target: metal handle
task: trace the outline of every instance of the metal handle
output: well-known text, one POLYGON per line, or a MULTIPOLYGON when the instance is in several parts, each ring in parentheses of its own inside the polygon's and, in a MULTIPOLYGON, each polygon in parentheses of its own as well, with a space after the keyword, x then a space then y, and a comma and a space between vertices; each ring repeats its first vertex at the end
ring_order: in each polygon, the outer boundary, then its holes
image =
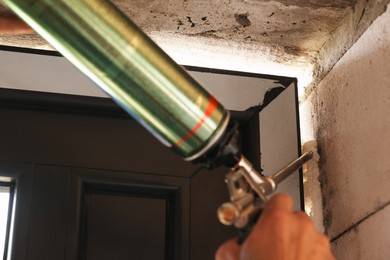
POLYGON ((228 186, 228 190, 230 194, 230 202, 223 203, 219 208, 217 214, 220 222, 226 225, 233 225, 239 229, 246 228, 251 223, 256 223, 253 220, 254 216, 259 215, 259 213, 267 201, 267 196, 273 193, 281 182, 302 166, 304 163, 313 158, 313 152, 309 151, 290 163, 279 171, 271 176, 264 176, 256 171, 247 159, 242 156, 239 162, 226 177, 225 180, 228 186))

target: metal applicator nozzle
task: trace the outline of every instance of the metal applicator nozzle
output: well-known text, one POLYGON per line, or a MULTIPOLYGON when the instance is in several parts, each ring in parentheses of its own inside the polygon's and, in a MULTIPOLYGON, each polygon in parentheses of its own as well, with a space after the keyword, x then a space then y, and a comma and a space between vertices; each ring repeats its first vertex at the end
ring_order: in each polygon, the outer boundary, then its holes
POLYGON ((234 225, 238 228, 242 228, 246 226, 249 220, 249 218, 261 210, 267 200, 267 196, 273 193, 281 182, 301 167, 306 162, 313 158, 313 151, 309 151, 290 163, 279 171, 271 176, 265 176, 256 171, 251 163, 246 158, 242 156, 238 163, 226 177, 228 188, 230 195, 230 201, 221 205, 218 210, 218 217, 221 223, 228 225, 234 225))

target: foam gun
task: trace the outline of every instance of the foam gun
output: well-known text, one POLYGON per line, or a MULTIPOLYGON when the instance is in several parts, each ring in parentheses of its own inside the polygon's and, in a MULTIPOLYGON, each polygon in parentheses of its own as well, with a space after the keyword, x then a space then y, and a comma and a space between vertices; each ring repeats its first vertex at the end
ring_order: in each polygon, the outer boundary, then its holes
POLYGON ((305 154, 280 172, 271 177, 265 177, 255 170, 250 162, 243 156, 239 147, 239 133, 237 124, 230 119, 229 111, 166 54, 122 12, 108 0, 3 0, 3 2, 45 39, 67 59, 91 79, 110 96, 118 104, 166 146, 186 160, 212 168, 224 165, 232 170, 226 177, 231 201, 222 205, 217 212, 222 223, 240 228, 247 227, 254 215, 259 213, 269 194, 273 192, 279 182, 301 166, 304 161, 310 159, 311 154, 305 154))

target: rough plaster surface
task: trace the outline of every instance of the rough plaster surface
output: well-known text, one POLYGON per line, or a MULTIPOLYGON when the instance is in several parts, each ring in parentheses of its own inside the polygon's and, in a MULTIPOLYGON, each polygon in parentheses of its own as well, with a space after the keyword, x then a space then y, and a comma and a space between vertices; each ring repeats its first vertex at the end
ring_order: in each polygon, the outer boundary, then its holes
POLYGON ((390 207, 386 207, 386 208, 378 212, 336 241, 332 245, 332 249, 337 258, 337 259, 350 260, 366 259, 385 260, 389 259, 390 253, 390 234, 387 223, 388 224, 390 217, 390 207))
POLYGON ((343 259, 367 259, 363 256, 376 256, 375 241, 387 241, 387 259, 390 255, 388 235, 376 231, 382 225, 387 231, 390 224, 389 215, 390 194, 389 190, 390 176, 390 162, 388 158, 390 151, 390 72, 390 7, 386 12, 378 18, 355 44, 333 68, 312 93, 304 103, 312 103, 313 132, 319 144, 322 193, 323 193, 325 227, 330 238, 335 240, 336 255, 343 259), (345 256, 354 256, 352 251, 357 250, 355 245, 366 242, 373 247, 365 246, 360 257, 343 258, 345 256), (382 211, 387 213, 382 213, 373 219, 377 212, 382 211), (363 232, 357 232, 361 227, 363 232))
POLYGON ((331 33, 331 37, 326 40, 316 56, 314 57, 313 82, 305 90, 305 96, 309 95, 316 86, 319 81, 326 75, 333 66, 354 43, 370 25, 376 17, 384 12, 388 3, 390 2, 389 0, 376 0, 372 1, 364 0, 360 0, 356 2, 351 11, 346 14, 341 22, 335 27, 331 33))
MULTIPOLYGON (((224 0, 207 1, 203 0, 153 0, 149 1, 131 0, 113 0, 117 5, 179 63, 187 65, 192 65, 276 75, 297 77, 301 87, 299 96, 304 97, 305 88, 308 87, 307 93, 310 93, 317 83, 378 15, 384 11, 384 7, 390 0, 377 0, 373 1, 359 0, 313 0, 309 1, 301 0, 282 0, 272 1, 242 0, 238 1, 224 0)), ((35 34, 25 35, 0 37, 0 44, 45 49, 52 49, 35 34)))
MULTIPOLYGON (((166 36, 183 35, 189 36, 194 40, 202 40, 202 38, 213 38, 222 41, 229 41, 232 45, 236 44, 247 43, 267 45, 273 48, 279 60, 284 62, 283 53, 298 56, 306 55, 319 49, 335 25, 339 23, 348 11, 356 4, 357 0, 309 1, 295 0, 263 1, 249 0, 241 1, 219 0, 214 1, 198 0, 153 0, 149 1, 129 0, 114 0, 113 2, 146 32, 151 35, 163 32, 166 36)), ((44 41, 36 42, 39 46, 46 47, 44 41)), ((188 42, 189 49, 192 42, 188 42)))

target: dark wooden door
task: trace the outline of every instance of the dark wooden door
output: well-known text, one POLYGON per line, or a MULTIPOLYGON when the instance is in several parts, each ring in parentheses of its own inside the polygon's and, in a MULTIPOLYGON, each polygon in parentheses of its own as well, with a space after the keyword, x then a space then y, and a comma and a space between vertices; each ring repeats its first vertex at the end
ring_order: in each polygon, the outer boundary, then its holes
MULTIPOLYGON (((229 199, 223 178, 228 170, 223 168, 210 171, 184 161, 172 153, 107 99, 7 90, 0 90, 0 174, 16 184, 11 247, 8 253, 12 259, 152 259, 213 259, 215 250, 223 241, 235 235, 235 231, 220 224, 216 216, 216 207, 229 199)), ((255 136, 259 136, 257 130, 254 126, 255 136)), ((253 145, 251 153, 257 153, 253 145)))

